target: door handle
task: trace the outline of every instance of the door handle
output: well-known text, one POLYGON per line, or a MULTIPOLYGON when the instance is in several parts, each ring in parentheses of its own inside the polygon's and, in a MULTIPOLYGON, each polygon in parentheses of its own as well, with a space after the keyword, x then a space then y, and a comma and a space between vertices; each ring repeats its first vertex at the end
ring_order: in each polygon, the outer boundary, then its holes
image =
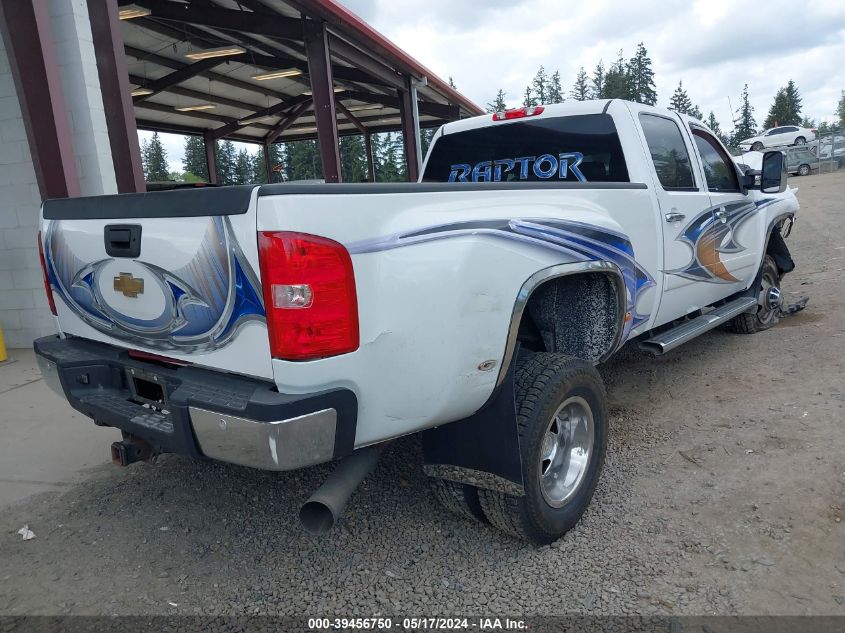
POLYGON ((678 222, 684 219, 685 215, 674 210, 665 214, 665 220, 670 223, 674 222, 678 222))
POLYGON ((714 213, 715 217, 723 223, 727 223, 727 212, 723 209, 725 208, 721 208, 714 213))

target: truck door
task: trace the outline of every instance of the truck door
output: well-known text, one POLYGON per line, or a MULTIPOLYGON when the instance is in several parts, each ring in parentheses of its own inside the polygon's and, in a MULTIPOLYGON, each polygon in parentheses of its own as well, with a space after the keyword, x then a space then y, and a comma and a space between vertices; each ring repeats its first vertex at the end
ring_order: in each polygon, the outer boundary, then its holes
POLYGON ((757 213, 759 206, 746 194, 742 193, 735 164, 721 144, 711 133, 702 127, 692 124, 690 127, 701 163, 706 187, 714 212, 715 222, 711 230, 715 253, 713 275, 726 286, 723 291, 726 296, 747 288, 756 275, 761 257, 764 214, 757 213))
POLYGON ((686 127, 679 125, 679 119, 657 113, 647 108, 639 108, 638 116, 645 146, 650 154, 653 180, 661 216, 664 253, 662 272, 664 289, 654 325, 660 325, 713 303, 724 296, 723 281, 714 274, 718 264, 714 243, 710 240, 708 231, 716 220, 708 192, 704 189, 699 172, 694 167, 690 136, 686 127))

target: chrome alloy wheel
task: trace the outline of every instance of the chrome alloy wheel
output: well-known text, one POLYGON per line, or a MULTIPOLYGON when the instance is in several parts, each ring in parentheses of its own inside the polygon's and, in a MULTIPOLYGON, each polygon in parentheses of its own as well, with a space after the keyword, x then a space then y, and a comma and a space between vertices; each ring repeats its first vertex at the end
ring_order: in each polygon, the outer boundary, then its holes
POLYGON ((783 303, 783 297, 779 285, 779 280, 767 270, 763 275, 762 280, 762 289, 758 299, 758 318, 763 325, 769 324, 772 320, 777 318, 783 303))
POLYGON ((543 438, 540 454, 539 482, 543 497, 550 506, 560 508, 576 493, 584 479, 593 451, 595 436, 593 416, 590 406, 583 398, 571 396, 562 403, 550 420, 543 438))

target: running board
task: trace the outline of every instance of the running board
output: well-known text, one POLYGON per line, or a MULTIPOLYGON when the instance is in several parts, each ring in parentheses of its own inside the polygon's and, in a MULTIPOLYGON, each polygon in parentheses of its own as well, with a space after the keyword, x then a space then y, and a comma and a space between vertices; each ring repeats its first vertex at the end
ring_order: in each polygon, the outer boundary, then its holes
POLYGON ((640 348, 648 351, 656 355, 661 355, 681 345, 710 330, 757 305, 756 297, 741 297, 719 307, 710 312, 680 324, 671 329, 639 343, 640 348))

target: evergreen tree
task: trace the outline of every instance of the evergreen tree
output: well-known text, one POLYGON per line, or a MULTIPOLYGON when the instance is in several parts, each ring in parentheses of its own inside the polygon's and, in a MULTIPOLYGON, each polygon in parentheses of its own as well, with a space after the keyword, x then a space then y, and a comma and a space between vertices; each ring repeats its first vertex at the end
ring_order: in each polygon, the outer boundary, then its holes
POLYGON ((323 178, 321 158, 316 140, 304 140, 284 144, 285 168, 286 177, 290 180, 313 180, 323 178))
POLYGON ((507 107, 505 101, 506 93, 501 89, 499 89, 496 96, 495 100, 492 102, 487 104, 487 112, 491 113, 505 110, 507 107))
POLYGON ((404 156, 404 147, 400 136, 395 136, 389 132, 381 135, 373 135, 379 137, 376 150, 376 143, 374 147, 377 179, 382 182, 400 182, 406 180, 406 166, 404 156))
POLYGON ((146 182, 163 181, 169 180, 170 171, 168 165, 166 153, 158 133, 156 131, 151 138, 143 142, 141 150, 142 162, 146 182))
POLYGON ((562 89, 559 71, 556 70, 553 74, 549 82, 548 89, 548 103, 561 103, 565 101, 565 98, 562 93, 562 89))
POLYGON ((628 98, 637 102, 654 106, 657 102, 657 95, 654 80, 654 73, 652 69, 652 62, 644 45, 641 41, 637 47, 635 54, 629 61, 627 67, 627 84, 628 98))
MULTIPOLYGON (((284 157, 282 146, 274 143, 270 145, 270 160, 271 174, 272 178, 269 182, 283 182, 284 157), (281 168, 282 171, 273 171, 274 168, 281 168)), ((257 184, 263 184, 268 182, 267 175, 267 167, 265 163, 263 147, 251 157, 251 165, 253 178, 253 182, 257 184)))
POLYGON ((616 61, 607 72, 604 79, 604 98, 612 99, 614 98, 623 99, 627 99, 631 97, 629 80, 626 63, 623 57, 623 51, 620 50, 616 61))
POLYGON ((367 162, 364 139, 361 135, 341 137, 340 142, 341 174, 343 182, 354 183, 366 182, 367 178, 367 162))
POLYGON ((801 127, 814 129, 818 127, 816 120, 807 116, 803 116, 801 123, 801 127))
POLYGON ((839 119, 839 126, 845 129, 845 90, 843 90, 839 101, 837 105, 837 109, 836 113, 839 119))
POLYGON ((801 122, 801 99, 793 80, 790 79, 787 86, 781 88, 777 91, 772 105, 764 122, 764 127, 767 128, 786 125, 799 125, 801 122))
POLYGON ((536 104, 540 105, 548 103, 548 78, 543 66, 541 64, 532 82, 531 86, 536 97, 536 104))
POLYGON ((533 96, 531 86, 527 86, 524 93, 523 106, 526 107, 530 107, 538 105, 537 99, 533 96))
POLYGON ((453 80, 452 76, 449 76, 448 79, 448 83, 451 88, 457 90, 457 88, 453 80))
POLYGON ((745 84, 742 92, 740 105, 736 112, 737 116, 734 121, 734 131, 732 140, 736 143, 756 135, 756 122, 753 116, 754 109, 749 100, 748 85, 745 84))
POLYGON ((594 70, 590 88, 590 97, 593 99, 601 99, 605 98, 605 69, 602 61, 600 60, 594 70))
POLYGON ((422 152, 423 159, 425 158, 433 140, 434 135, 437 131, 437 128, 428 128, 426 129, 421 129, 420 134, 420 141, 422 152))
POLYGON ((241 148, 236 157, 233 181, 233 184, 252 184, 256 182, 253 167, 253 160, 249 153, 245 148, 241 148))
POLYGON ((576 80, 570 93, 571 97, 575 100, 579 101, 583 101, 590 98, 590 90, 588 81, 588 77, 583 66, 582 66, 576 78, 576 80))
POLYGON ((204 140, 198 136, 189 135, 185 137, 184 146, 184 154, 182 163, 185 181, 208 181, 208 171, 205 152, 205 147, 204 140))
POLYGON ((236 184, 236 173, 237 153, 232 141, 227 140, 220 143, 216 143, 215 149, 218 184, 223 185, 229 185, 236 184))
POLYGON ((728 145, 728 139, 723 133, 721 129, 720 125, 715 117, 714 113, 711 111, 706 121, 706 124, 710 129, 719 139, 723 144, 728 145))
POLYGON ((682 80, 679 83, 670 100, 669 108, 683 114, 688 114, 692 107, 692 103, 686 91, 683 89, 682 80))

